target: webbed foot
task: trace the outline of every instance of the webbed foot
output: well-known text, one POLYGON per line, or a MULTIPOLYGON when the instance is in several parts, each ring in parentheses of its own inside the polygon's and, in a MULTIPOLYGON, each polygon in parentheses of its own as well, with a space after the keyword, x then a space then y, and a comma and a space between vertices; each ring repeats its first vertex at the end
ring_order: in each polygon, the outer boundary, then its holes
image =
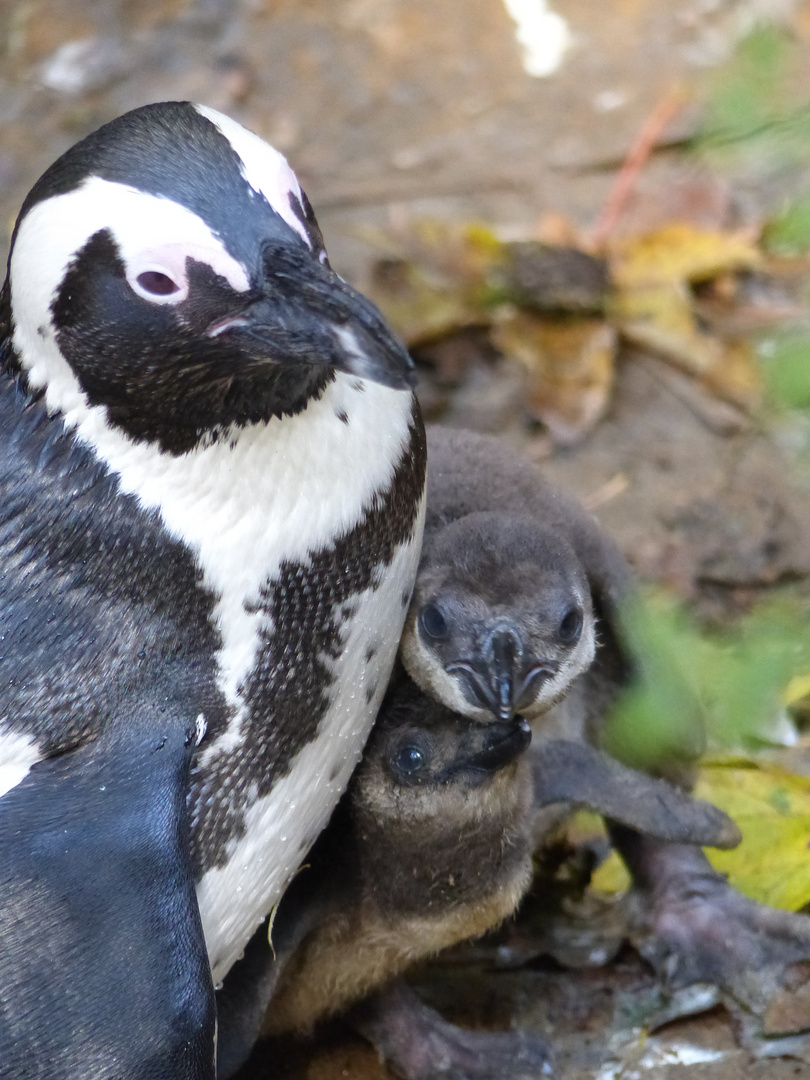
POLYGON ((693 846, 655 842, 623 829, 615 829, 615 839, 633 874, 634 888, 629 898, 630 937, 634 945, 672 990, 700 983, 717 986, 723 1001, 737 1021, 742 1042, 760 1056, 784 1053, 810 1060, 810 917, 763 906, 737 892, 710 864, 701 850, 693 846))
POLYGON ((543 1041, 520 1032, 493 1032, 460 1028, 443 1019, 437 1012, 422 1002, 412 990, 403 984, 397 984, 359 1006, 350 1016, 350 1022, 374 1046, 390 1068, 406 1080, 534 1080, 552 1077, 549 1051, 543 1041))

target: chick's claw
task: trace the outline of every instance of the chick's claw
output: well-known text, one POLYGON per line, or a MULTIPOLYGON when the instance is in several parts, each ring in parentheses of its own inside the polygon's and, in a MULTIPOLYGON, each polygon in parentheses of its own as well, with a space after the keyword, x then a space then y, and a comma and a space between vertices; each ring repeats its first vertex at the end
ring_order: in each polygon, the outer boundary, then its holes
POLYGON ((634 876, 634 888, 629 898, 630 939, 671 990, 698 983, 712 984, 720 990, 722 1000, 736 1020, 742 1042, 761 1056, 804 1049, 799 1056, 807 1058, 810 1053, 810 917, 768 907, 743 896, 712 868, 702 851, 694 846, 654 842, 623 829, 615 829, 615 839, 634 876), (779 1051, 771 1046, 773 1039, 785 1048, 779 1051))

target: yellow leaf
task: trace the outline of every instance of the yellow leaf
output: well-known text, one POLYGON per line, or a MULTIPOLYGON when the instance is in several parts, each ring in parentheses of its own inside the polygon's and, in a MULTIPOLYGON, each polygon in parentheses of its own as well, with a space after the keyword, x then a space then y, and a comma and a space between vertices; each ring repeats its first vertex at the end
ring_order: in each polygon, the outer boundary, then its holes
POLYGON ((424 218, 412 227, 405 242, 371 231, 364 231, 362 235, 386 254, 374 266, 368 291, 387 319, 412 348, 440 339, 470 325, 486 325, 490 320, 487 282, 493 267, 504 258, 504 246, 485 225, 449 223, 424 218))
POLYGON ((734 886, 749 897, 772 906, 796 911, 810 901, 810 779, 792 774, 775 766, 764 764, 757 767, 705 766, 701 769, 695 795, 715 804, 732 816, 742 831, 743 841, 736 850, 724 852, 707 849, 707 855, 714 866, 727 875, 734 886))
POLYGON ((610 315, 628 341, 637 346, 654 352, 690 373, 703 375, 706 388, 718 396, 747 407, 757 399, 759 384, 753 357, 742 346, 728 345, 698 329, 690 284, 757 264, 759 253, 748 238, 741 235, 701 230, 687 224, 671 224, 654 232, 627 242, 614 249, 611 264, 614 292, 610 306, 610 315))
MULTIPOLYGON (((705 848, 709 861, 743 894, 771 906, 796 911, 810 902, 810 778, 795 775, 771 764, 754 765, 737 757, 715 758, 701 767, 694 795, 718 806, 736 821, 743 835, 742 843, 731 852, 705 848)), ((592 876, 591 887, 599 892, 614 895, 630 888, 630 876, 617 853, 613 851, 592 876)), ((574 816, 566 832, 573 843, 580 843, 604 833, 597 815, 581 813, 574 816)))
POLYGON ((425 270, 422 266, 400 259, 385 259, 375 265, 369 292, 389 322, 411 347, 444 337, 476 321, 476 314, 454 283, 446 283, 437 275, 425 270))
POLYGON ((797 676, 791 680, 786 689, 783 696, 784 705, 794 705, 806 698, 810 698, 810 674, 797 676))
POLYGON ((626 241, 614 249, 611 261, 613 279, 619 289, 623 289, 664 282, 696 282, 703 281, 727 272, 756 266, 760 260, 760 255, 755 245, 747 235, 701 229, 685 223, 672 223, 643 236, 626 241))
POLYGON ((710 363, 704 370, 701 376, 701 383, 706 389, 717 397, 748 410, 752 409, 760 399, 762 387, 761 370, 757 362, 752 344, 748 341, 736 340, 721 343, 714 363, 710 363))
POLYGON ((628 870, 620 857, 615 851, 611 851, 610 855, 597 869, 592 876, 590 885, 595 891, 610 895, 616 895, 624 892, 631 886, 631 880, 628 870))
MULTIPOLYGON (((591 880, 591 887, 598 892, 613 895, 626 891, 630 885, 630 876, 622 860, 614 850, 609 855, 593 874, 591 880)), ((565 828, 566 837, 575 847, 599 837, 607 836, 603 819, 597 814, 591 811, 581 810, 572 815, 565 828)))

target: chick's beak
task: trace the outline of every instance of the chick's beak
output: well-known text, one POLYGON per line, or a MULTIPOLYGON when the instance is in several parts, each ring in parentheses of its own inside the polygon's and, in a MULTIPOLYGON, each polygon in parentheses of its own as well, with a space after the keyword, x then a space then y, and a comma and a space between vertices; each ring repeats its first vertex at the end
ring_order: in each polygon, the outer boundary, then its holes
POLYGON ((326 264, 320 262, 301 244, 271 241, 263 249, 263 280, 260 295, 238 314, 209 328, 209 337, 232 331, 247 340, 246 348, 257 360, 285 365, 302 365, 328 367, 395 389, 410 389, 415 383, 413 363, 405 347, 392 333, 375 305, 346 283, 326 264))
POLYGON ((525 719, 517 717, 512 720, 492 723, 486 729, 486 736, 480 751, 469 758, 468 766, 482 769, 494 773, 509 764, 527 749, 531 741, 531 727, 525 719))
POLYGON ((542 682, 556 673, 558 666, 555 661, 537 658, 525 645, 519 627, 504 619, 496 624, 486 635, 469 658, 455 660, 445 665, 445 671, 459 675, 469 698, 502 722, 508 721, 533 701, 542 682))

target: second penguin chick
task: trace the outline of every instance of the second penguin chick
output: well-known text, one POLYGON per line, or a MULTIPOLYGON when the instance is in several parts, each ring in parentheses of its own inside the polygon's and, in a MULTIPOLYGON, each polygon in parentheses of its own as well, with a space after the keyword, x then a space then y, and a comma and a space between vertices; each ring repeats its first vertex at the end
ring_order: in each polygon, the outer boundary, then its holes
MULTIPOLYGON (((429 699, 404 675, 392 686, 350 788, 281 902, 272 923, 260 929, 218 995, 220 1030, 218 1076, 228 1078, 245 1058, 263 1022, 263 1036, 310 1031, 315 1023, 347 1008, 418 961, 458 941, 480 935, 509 916, 528 887, 533 870, 527 826, 533 797, 531 770, 524 752, 532 739, 529 726, 522 718, 485 726, 470 722, 429 699)), ((507 1037, 500 1065, 511 1066, 515 1045, 530 1056, 533 1071, 544 1068, 547 1060, 543 1046, 530 1039, 507 1037)), ((422 1075, 394 1052, 398 1069, 406 1075, 422 1075)), ((486 1038, 474 1053, 486 1054, 486 1038)), ((430 1011, 430 1035, 437 1026, 430 1011)), ((380 1047, 390 1057, 390 1046, 380 1047)))
MULTIPOLYGON (((433 428, 427 437, 429 453, 426 537, 414 600, 406 622, 401 655, 413 679, 452 708, 484 722, 486 711, 498 723, 513 709, 533 719, 535 754, 547 739, 563 736, 601 747, 614 700, 633 679, 657 678, 633 658, 622 638, 622 603, 633 595, 631 573, 619 552, 586 511, 546 481, 541 471, 500 440, 467 432, 433 428), (548 574, 546 549, 539 545, 521 562, 512 553, 508 539, 524 532, 527 516, 537 528, 550 529, 573 550, 573 573, 586 574, 596 618, 596 654, 578 676, 575 650, 562 660, 532 630, 536 596, 548 574), (501 540, 483 573, 467 553, 485 518, 501 540), (495 633, 503 641, 504 627, 511 643, 500 658, 487 644, 495 633), (497 705, 484 687, 500 689, 497 705)), ((656 834, 644 826, 621 827, 610 808, 610 833, 634 880, 629 900, 629 936, 670 987, 712 983, 754 1046, 771 1027, 773 1011, 788 1015, 782 1003, 807 993, 810 983, 796 979, 810 958, 810 921, 806 916, 769 908, 740 895, 708 862, 695 835, 682 842, 656 834)), ((705 743, 701 710, 695 708, 666 732, 667 744, 657 740, 655 760, 647 764, 658 773, 686 785, 705 743)), ((783 1034, 810 1040, 798 1006, 783 1034)), ((539 843, 549 822, 546 812, 536 818, 539 843)), ((587 611, 582 622, 582 640, 588 630, 587 611)))
MULTIPOLYGON (((425 698, 408 679, 397 686, 377 724, 349 795, 309 859, 315 873, 326 881, 334 902, 336 890, 345 890, 341 903, 321 920, 284 969, 268 1018, 267 1031, 308 1030, 315 1020, 340 1010, 419 960, 454 942, 480 935, 511 914, 531 880, 531 854, 525 825, 533 797, 531 774, 521 756, 532 739, 528 723, 520 718, 488 726, 473 724, 425 698)), ((283 921, 300 910, 294 887, 282 903, 277 919, 283 921)), ((302 891, 309 888, 305 869, 299 877, 302 891)))

